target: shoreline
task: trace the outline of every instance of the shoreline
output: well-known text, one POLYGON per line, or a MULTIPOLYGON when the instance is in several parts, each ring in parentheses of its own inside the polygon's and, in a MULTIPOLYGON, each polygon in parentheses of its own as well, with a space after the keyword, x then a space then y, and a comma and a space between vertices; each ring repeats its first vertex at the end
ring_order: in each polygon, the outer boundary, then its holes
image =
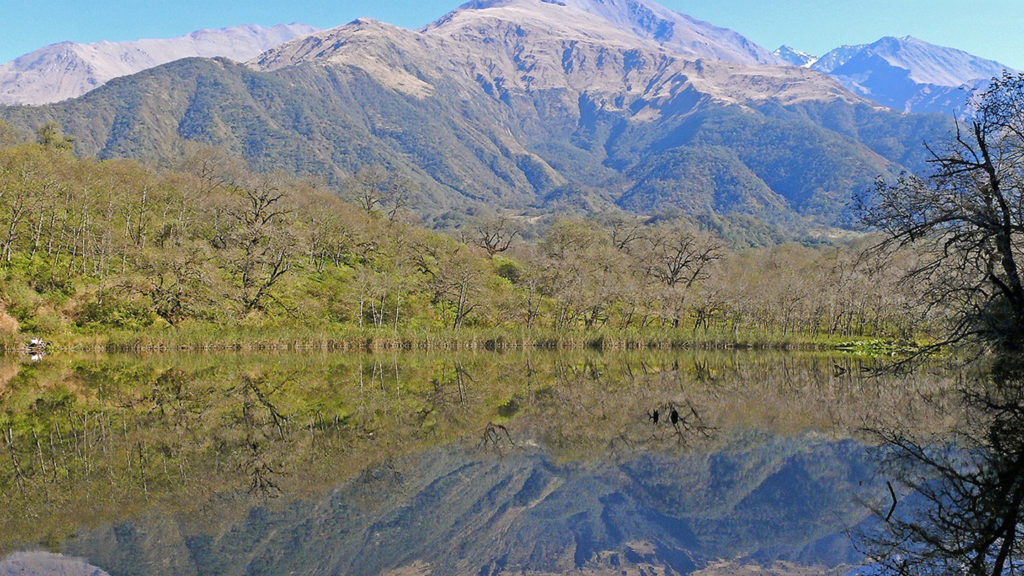
MULTIPOLYGON (((686 331, 658 335, 620 334, 601 331, 559 334, 540 331, 515 334, 498 334, 493 330, 469 331, 462 333, 409 334, 368 331, 344 331, 289 335, 287 330, 246 331, 228 330, 218 334, 191 332, 152 335, 129 332, 62 336, 47 344, 47 352, 163 353, 186 352, 258 352, 262 351, 305 352, 471 351, 575 350, 620 351, 663 350, 754 350, 777 351, 831 351, 873 356, 893 356, 914 353, 921 348, 921 342, 902 342, 895 339, 874 337, 846 338, 809 335, 770 335, 696 334, 686 331)), ((25 343, 0 345, 0 353, 31 353, 32 349, 25 343)))

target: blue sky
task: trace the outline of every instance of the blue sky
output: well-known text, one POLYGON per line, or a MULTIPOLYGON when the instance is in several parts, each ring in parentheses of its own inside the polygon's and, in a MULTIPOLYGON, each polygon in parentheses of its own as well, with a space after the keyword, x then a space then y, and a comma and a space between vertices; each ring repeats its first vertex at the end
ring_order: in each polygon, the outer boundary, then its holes
MULTIPOLYGON (((661 0, 666 7, 736 30, 770 50, 783 43, 818 54, 840 45, 872 42, 883 36, 913 36, 937 44, 956 47, 1024 70, 1024 0, 661 0)), ((231 1, 227 0, 165 0, 161 2, 122 0, 0 0, 0 63, 50 43, 66 40, 81 42, 179 36, 197 29, 253 23, 267 25, 300 21, 324 28, 340 25, 364 15, 409 28, 419 27, 457 7, 462 0, 276 0, 231 1)))

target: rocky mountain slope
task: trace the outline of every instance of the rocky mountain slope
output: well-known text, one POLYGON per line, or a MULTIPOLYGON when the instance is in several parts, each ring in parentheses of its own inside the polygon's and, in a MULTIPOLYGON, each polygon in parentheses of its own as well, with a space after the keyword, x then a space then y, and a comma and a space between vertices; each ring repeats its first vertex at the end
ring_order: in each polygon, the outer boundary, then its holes
POLYGON ((117 77, 125 76, 172 61, 188 57, 224 57, 237 61, 246 61, 269 49, 294 38, 316 32, 316 28, 301 23, 268 27, 252 25, 220 29, 200 30, 189 35, 176 38, 82 44, 63 42, 42 48, 0 65, 0 105, 27 104, 35 105, 56 102, 79 96, 117 77))
POLYGON ((885 37, 871 44, 841 47, 831 51, 815 61, 810 67, 832 76, 852 91, 899 111, 955 115, 961 112, 970 93, 1011 68, 1000 63, 975 56, 960 50, 935 45, 908 36, 901 38, 885 37))
POLYGON ((494 0, 467 4, 423 29, 412 31, 365 19, 288 42, 243 66, 224 60, 183 60, 115 81, 79 99, 47 107, 2 109, 0 115, 25 131, 53 119, 75 136, 79 153, 169 160, 179 154, 185 139, 226 146, 259 166, 315 174, 339 185, 361 165, 382 164, 416 182, 416 206, 421 215, 434 216, 478 204, 517 209, 596 209, 613 204, 647 214, 669 211, 751 217, 791 230, 810 224, 842 224, 849 195, 868 186, 877 175, 921 167, 924 151, 919 144, 948 130, 943 120, 900 116, 848 91, 829 77, 812 70, 767 64, 774 57, 739 35, 670 12, 645 0, 494 0))

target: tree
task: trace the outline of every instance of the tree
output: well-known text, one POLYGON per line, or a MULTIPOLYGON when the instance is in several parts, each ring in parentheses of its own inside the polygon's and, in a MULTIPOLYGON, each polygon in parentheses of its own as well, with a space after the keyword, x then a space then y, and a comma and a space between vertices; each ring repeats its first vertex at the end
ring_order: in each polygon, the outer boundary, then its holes
POLYGON ((390 173, 381 165, 373 165, 360 169, 351 179, 348 186, 348 197, 368 215, 379 211, 383 211, 388 221, 393 223, 404 210, 410 205, 414 184, 412 180, 400 174, 390 173))
POLYGON ((516 223, 504 215, 478 218, 470 225, 468 231, 463 233, 463 242, 475 245, 485 250, 490 258, 509 249, 516 237, 522 234, 522 228, 516 223))
POLYGON ((55 122, 50 121, 41 126, 37 129, 37 142, 47 148, 56 150, 67 151, 73 151, 74 147, 74 137, 63 133, 59 125, 55 122))
POLYGON ((387 175, 382 166, 375 165, 362 168, 351 178, 348 194, 352 201, 368 215, 374 213, 383 202, 387 180, 387 175))
POLYGON ((37 188, 40 179, 33 168, 27 166, 17 169, 9 167, 6 162, 0 162, 0 229, 0 260, 6 263, 10 262, 15 251, 15 245, 17 241, 22 222, 29 219, 34 205, 37 201, 39 196, 37 188))
POLYGON ((291 211, 286 191, 282 189, 280 184, 269 178, 261 178, 251 183, 235 186, 237 203, 229 213, 235 224, 230 238, 238 253, 230 267, 236 278, 243 317, 254 310, 263 309, 266 299, 273 298, 272 289, 291 268, 293 252, 295 248, 293 239, 288 229, 288 217, 291 211))
POLYGON ((910 267, 909 279, 919 282, 928 305, 945 307, 951 321, 941 344, 974 343, 993 351, 993 366, 965 378, 959 387, 960 403, 954 406, 961 423, 945 434, 923 438, 904 430, 875 430, 883 445, 891 505, 874 507, 879 522, 860 539, 880 573, 904 575, 961 574, 988 576, 1019 573, 1024 565, 1024 372, 1024 293, 1019 266, 1024 235, 1024 75, 1003 75, 975 100, 973 117, 939 148, 930 148, 933 171, 926 177, 903 175, 895 184, 877 183, 874 196, 858 199, 862 221, 886 234, 876 250, 885 253, 912 247, 920 260, 910 267))
POLYGON ((613 246, 619 250, 629 250, 630 245, 645 238, 645 223, 643 218, 623 213, 601 214, 597 219, 598 223, 608 230, 613 246))
POLYGON ((160 317, 173 326, 188 318, 196 316, 209 301, 209 285, 211 281, 205 262, 209 256, 200 242, 191 242, 178 250, 169 250, 161 251, 158 257, 142 265, 141 269, 145 276, 145 281, 141 282, 140 291, 152 301, 152 309, 160 317))
POLYGON ((23 141, 24 139, 23 135, 11 125, 4 121, 0 120, 0 146, 11 146, 23 141))
POLYGON ((1024 238, 1024 75, 1005 75, 991 84, 974 102, 975 115, 940 147, 930 148, 932 172, 924 177, 904 174, 894 183, 879 181, 870 195, 863 195, 855 201, 863 223, 886 235, 876 251, 890 254, 899 249, 913 248, 923 255, 922 261, 911 269, 907 279, 921 283, 923 295, 931 306, 941 306, 950 312, 951 321, 942 344, 971 341, 988 343, 1006 350, 1021 350, 1024 345, 1024 292, 1019 265, 1024 238))
POLYGON ((669 287, 680 284, 689 290, 698 280, 705 278, 708 265, 721 257, 721 247, 717 240, 708 235, 694 232, 677 223, 656 229, 648 238, 649 250, 646 259, 647 273, 669 287))
POLYGON ((963 391, 961 424, 944 434, 922 438, 902 430, 878 431, 883 447, 882 469, 893 479, 889 484, 891 498, 877 503, 872 510, 879 522, 861 534, 859 542, 871 561, 879 568, 875 573, 909 576, 954 574, 976 576, 999 576, 1005 574, 1019 574, 1024 560, 1024 440, 1024 384, 1019 365, 1009 373, 997 367, 986 377, 974 382, 972 389, 963 391))
POLYGON ((481 304, 481 298, 485 291, 483 283, 488 271, 464 246, 453 241, 441 241, 434 243, 421 243, 415 246, 414 264, 425 277, 427 286, 433 291, 433 303, 438 307, 445 325, 457 330, 464 325, 466 320, 481 304))

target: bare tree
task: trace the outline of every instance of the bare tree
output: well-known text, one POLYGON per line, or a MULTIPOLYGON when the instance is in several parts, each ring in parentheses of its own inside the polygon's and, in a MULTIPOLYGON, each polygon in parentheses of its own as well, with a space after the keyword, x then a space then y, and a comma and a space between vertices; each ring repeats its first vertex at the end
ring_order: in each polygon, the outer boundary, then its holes
POLYGON ((691 231, 678 223, 654 231, 649 237, 648 273, 669 287, 679 284, 686 288, 690 288, 699 280, 705 277, 708 265, 721 257, 721 244, 711 236, 691 231))
POLYGON ((1021 573, 1024 562, 1024 388, 1021 352, 1024 347, 1024 289, 1018 264, 1024 239, 1024 75, 1004 75, 974 101, 974 117, 939 148, 930 148, 933 170, 926 178, 904 175, 894 184, 879 182, 872 196, 858 199, 862 221, 886 234, 875 252, 889 255, 910 247, 920 260, 911 267, 908 278, 918 283, 928 304, 945 310, 951 320, 942 344, 974 343, 994 351, 994 365, 965 381, 960 391, 960 424, 944 435, 923 438, 905 430, 877 430, 886 454, 884 469, 903 490, 888 487, 892 503, 876 506, 877 525, 859 540, 882 573, 904 575, 959 574, 994 576, 1021 573))
POLYGON ((966 126, 958 125, 955 134, 940 147, 930 148, 932 173, 925 177, 902 175, 894 184, 878 181, 873 193, 856 199, 863 223, 886 234, 877 252, 892 254, 895 250, 912 247, 926 256, 910 273, 908 279, 919 283, 930 305, 943 307, 950 312, 951 322, 944 342, 980 341, 1010 350, 1020 350, 1024 344, 1024 292, 1019 265, 1024 238, 1024 75, 1006 75, 996 80, 975 102, 976 113, 966 126))
POLYGON ((290 269, 293 246, 285 222, 290 210, 287 204, 287 193, 271 178, 263 178, 256 182, 235 187, 239 202, 231 212, 231 217, 234 221, 234 229, 231 236, 239 255, 232 267, 240 290, 239 295, 243 315, 263 307, 266 299, 271 295, 271 290, 290 269))
POLYGON ((411 205, 413 192, 415 188, 415 184, 410 178, 400 175, 392 175, 388 180, 385 189, 385 193, 383 205, 386 217, 389 223, 394 223, 398 218, 411 205))
POLYGON ((489 257, 493 258, 495 254, 507 251, 516 237, 522 234, 522 227, 505 215, 479 218, 471 224, 468 231, 463 233, 463 241, 468 244, 476 245, 485 250, 489 257))
POLYGON ((598 223, 608 229, 612 243, 616 249, 620 250, 629 251, 632 244, 645 238, 646 233, 645 229, 646 225, 642 217, 616 213, 618 214, 605 215, 598 218, 598 223))
POLYGON ((349 195, 354 202, 358 206, 367 214, 373 214, 383 204, 387 182, 387 173, 379 164, 359 169, 349 183, 349 195))
POLYGON ((858 542, 880 573, 906 576, 960 574, 975 576, 997 576, 1020 573, 1024 559, 1024 385, 1018 374, 1009 375, 998 369, 960 391, 962 402, 956 407, 964 413, 959 426, 940 435, 922 437, 906 430, 875 431, 883 445, 882 469, 890 477, 888 498, 876 502, 872 509, 878 523, 861 533, 858 542))
POLYGON ((367 214, 382 212, 390 223, 395 222, 400 214, 411 204, 415 184, 411 179, 399 173, 389 172, 382 165, 372 165, 360 169, 351 179, 348 185, 348 197, 367 214))

